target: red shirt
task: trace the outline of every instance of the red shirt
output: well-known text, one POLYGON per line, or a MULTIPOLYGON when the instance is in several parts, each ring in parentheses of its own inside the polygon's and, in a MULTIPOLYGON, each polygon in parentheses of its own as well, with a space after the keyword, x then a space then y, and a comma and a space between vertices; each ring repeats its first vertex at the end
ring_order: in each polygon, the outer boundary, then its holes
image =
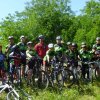
POLYGON ((37 44, 36 44, 34 48, 40 57, 43 58, 46 54, 47 49, 48 51, 48 46, 47 46, 43 43, 39 43, 37 44))

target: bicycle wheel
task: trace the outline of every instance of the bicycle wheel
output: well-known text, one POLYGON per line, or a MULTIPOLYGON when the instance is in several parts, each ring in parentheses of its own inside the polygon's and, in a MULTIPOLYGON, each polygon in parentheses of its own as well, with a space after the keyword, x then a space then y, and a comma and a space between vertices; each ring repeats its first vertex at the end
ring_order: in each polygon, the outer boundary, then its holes
POLYGON ((69 87, 73 85, 75 80, 75 79, 74 75, 72 71, 68 69, 64 69, 63 76, 64 74, 63 78, 64 76, 63 80, 64 78, 64 85, 65 87, 69 87))
POLYGON ((57 77, 56 81, 57 79, 58 88, 62 89, 63 85, 64 87, 63 75, 63 71, 61 69, 57 74, 56 79, 57 77))
POLYGON ((95 77, 96 79, 100 79, 100 74, 99 76, 100 72, 100 68, 96 67, 95 70, 95 77))
MULTIPOLYGON (((19 94, 15 93, 13 90, 11 91, 7 94, 7 98, 5 99, 10 100, 19 100, 19 94)), ((17 91, 16 90, 16 92, 17 92, 17 91)))
POLYGON ((48 78, 48 77, 45 71, 39 71, 38 77, 35 77, 34 80, 37 85, 38 83, 38 87, 41 89, 46 89, 47 88, 49 83, 48 78))

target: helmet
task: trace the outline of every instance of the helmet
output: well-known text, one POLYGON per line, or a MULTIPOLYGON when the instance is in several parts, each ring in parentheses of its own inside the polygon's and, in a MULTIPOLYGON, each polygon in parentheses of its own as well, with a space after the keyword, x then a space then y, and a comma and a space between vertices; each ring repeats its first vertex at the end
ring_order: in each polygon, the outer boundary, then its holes
POLYGON ((62 40, 61 36, 57 36, 56 39, 57 40, 62 40))
POLYGON ((26 43, 28 44, 26 45, 29 45, 33 43, 30 41, 26 43))
POLYGON ((83 45, 80 47, 85 48, 86 48, 86 45, 83 45))
POLYGON ((40 35, 39 34, 38 39, 44 39, 44 35, 40 35))
POLYGON ((96 49, 96 46, 94 45, 93 44, 92 49, 96 49))
POLYGON ((8 39, 13 39, 14 37, 13 36, 9 36, 8 39))
POLYGON ((13 51, 18 51, 19 50, 19 46, 18 45, 14 45, 12 48, 13 51))
POLYGON ((65 43, 68 45, 69 45, 73 44, 70 42, 65 43))
POLYGON ((76 43, 72 43, 72 47, 77 47, 77 44, 76 43))
POLYGON ((54 47, 53 43, 49 43, 51 44, 48 44, 48 48, 53 48, 54 47))
POLYGON ((82 42, 81 45, 86 45, 86 42, 82 42))
POLYGON ((97 36, 96 41, 100 41, 100 37, 98 37, 97 36))
POLYGON ((20 39, 25 38, 25 36, 23 34, 21 37, 20 35, 20 39))

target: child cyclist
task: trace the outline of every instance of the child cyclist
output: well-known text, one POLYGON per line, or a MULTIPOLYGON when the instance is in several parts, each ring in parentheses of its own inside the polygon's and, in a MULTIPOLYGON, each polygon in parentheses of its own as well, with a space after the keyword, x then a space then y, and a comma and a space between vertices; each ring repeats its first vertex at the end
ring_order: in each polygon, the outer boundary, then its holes
POLYGON ((45 71, 50 70, 50 62, 53 58, 55 55, 54 47, 53 43, 51 43, 48 45, 48 49, 45 56, 43 60, 43 64, 44 68, 45 71))
POLYGON ((26 52, 26 56, 28 68, 27 77, 28 81, 27 85, 31 84, 30 83, 30 80, 32 76, 35 63, 37 59, 38 57, 39 59, 39 57, 35 49, 33 49, 33 44, 30 40, 28 43, 27 41, 27 46, 28 48, 26 52))
POLYGON ((4 66, 5 56, 2 52, 2 45, 0 45, 0 78, 2 79, 3 85, 6 80, 5 65, 4 66))

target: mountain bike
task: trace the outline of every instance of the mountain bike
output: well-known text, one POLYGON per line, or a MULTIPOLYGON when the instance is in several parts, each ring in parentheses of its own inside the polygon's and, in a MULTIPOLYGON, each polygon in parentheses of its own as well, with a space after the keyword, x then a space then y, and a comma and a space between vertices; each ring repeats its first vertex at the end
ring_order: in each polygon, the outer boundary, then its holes
MULTIPOLYGON (((40 59, 36 58, 35 57, 36 61, 35 59, 35 65, 33 66, 31 78, 30 80, 27 80, 29 84, 35 88, 44 89, 46 89, 47 88, 49 83, 48 80, 47 73, 43 70, 41 68, 41 64, 40 59)), ((29 71, 28 69, 27 71, 29 71)))

